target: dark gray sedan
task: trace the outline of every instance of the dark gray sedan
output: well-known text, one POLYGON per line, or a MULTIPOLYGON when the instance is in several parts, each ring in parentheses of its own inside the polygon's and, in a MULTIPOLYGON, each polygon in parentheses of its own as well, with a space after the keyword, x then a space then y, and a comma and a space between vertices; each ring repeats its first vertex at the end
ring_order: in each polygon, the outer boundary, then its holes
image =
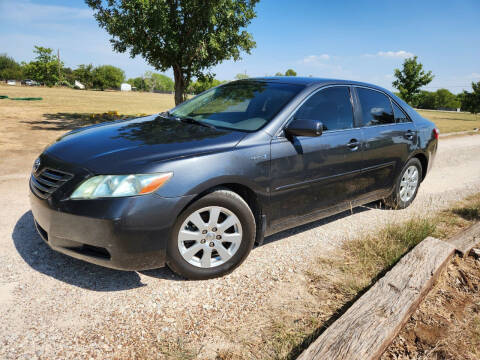
POLYGON ((112 268, 128 270, 151 269, 167 265, 176 272, 190 279, 204 279, 224 275, 239 266, 256 243, 261 245, 264 236, 380 199, 393 208, 405 208, 414 200, 420 184, 431 166, 437 149, 438 131, 433 123, 423 118, 403 101, 385 89, 359 82, 309 78, 279 77, 235 81, 209 90, 167 112, 137 119, 101 124, 70 132, 46 149, 35 162, 30 182, 32 209, 39 234, 51 248, 74 257, 112 268))

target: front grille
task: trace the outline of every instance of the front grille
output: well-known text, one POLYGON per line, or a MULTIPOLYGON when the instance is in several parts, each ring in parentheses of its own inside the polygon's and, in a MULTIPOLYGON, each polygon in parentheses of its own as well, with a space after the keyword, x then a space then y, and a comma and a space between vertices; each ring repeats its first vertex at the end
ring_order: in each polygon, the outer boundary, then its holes
POLYGON ((37 174, 32 174, 30 180, 31 187, 33 192, 39 197, 43 199, 46 199, 50 197, 52 193, 65 183, 71 179, 73 175, 62 171, 49 168, 45 168, 37 174))

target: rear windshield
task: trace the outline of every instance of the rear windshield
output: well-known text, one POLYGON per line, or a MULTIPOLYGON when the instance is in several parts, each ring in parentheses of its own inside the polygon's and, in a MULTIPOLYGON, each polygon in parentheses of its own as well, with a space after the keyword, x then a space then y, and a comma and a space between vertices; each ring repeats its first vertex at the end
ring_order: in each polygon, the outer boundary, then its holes
POLYGON ((192 118, 219 127, 244 131, 256 131, 266 124, 296 95, 303 89, 303 85, 254 81, 249 80, 229 83, 201 94, 175 108, 170 115, 180 118, 192 118))

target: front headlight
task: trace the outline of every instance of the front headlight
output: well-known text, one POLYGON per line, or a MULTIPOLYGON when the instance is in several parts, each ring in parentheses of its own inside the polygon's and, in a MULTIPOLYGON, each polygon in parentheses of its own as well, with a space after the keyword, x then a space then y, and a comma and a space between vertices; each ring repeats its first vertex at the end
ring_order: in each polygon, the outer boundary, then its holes
POLYGON ((151 174, 129 175, 103 175, 95 176, 85 181, 79 185, 70 197, 72 199, 90 199, 108 197, 121 197, 147 194, 156 190, 166 183, 173 175, 173 173, 168 173, 151 174))

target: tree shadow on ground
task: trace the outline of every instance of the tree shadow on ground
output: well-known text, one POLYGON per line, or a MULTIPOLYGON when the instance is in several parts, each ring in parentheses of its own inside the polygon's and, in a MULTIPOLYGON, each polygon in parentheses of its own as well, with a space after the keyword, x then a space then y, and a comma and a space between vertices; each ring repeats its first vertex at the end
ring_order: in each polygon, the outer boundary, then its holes
MULTIPOLYGON (((18 252, 23 259, 32 269, 66 283, 82 288, 95 291, 117 291, 133 289, 145 286, 141 281, 139 274, 133 271, 123 271, 111 269, 100 266, 79 260, 57 252, 49 248, 36 232, 32 212, 28 211, 17 221, 12 234, 12 238, 15 246, 18 252)), ((168 268, 156 270, 155 277, 170 280, 180 280, 180 278, 172 273, 168 268)))
POLYGON ((25 120, 21 123, 29 124, 32 130, 51 130, 55 131, 64 130, 74 130, 81 127, 113 121, 129 119, 136 117, 137 115, 118 114, 117 112, 97 113, 77 113, 59 112, 57 113, 47 113, 43 114, 43 120, 25 120))

